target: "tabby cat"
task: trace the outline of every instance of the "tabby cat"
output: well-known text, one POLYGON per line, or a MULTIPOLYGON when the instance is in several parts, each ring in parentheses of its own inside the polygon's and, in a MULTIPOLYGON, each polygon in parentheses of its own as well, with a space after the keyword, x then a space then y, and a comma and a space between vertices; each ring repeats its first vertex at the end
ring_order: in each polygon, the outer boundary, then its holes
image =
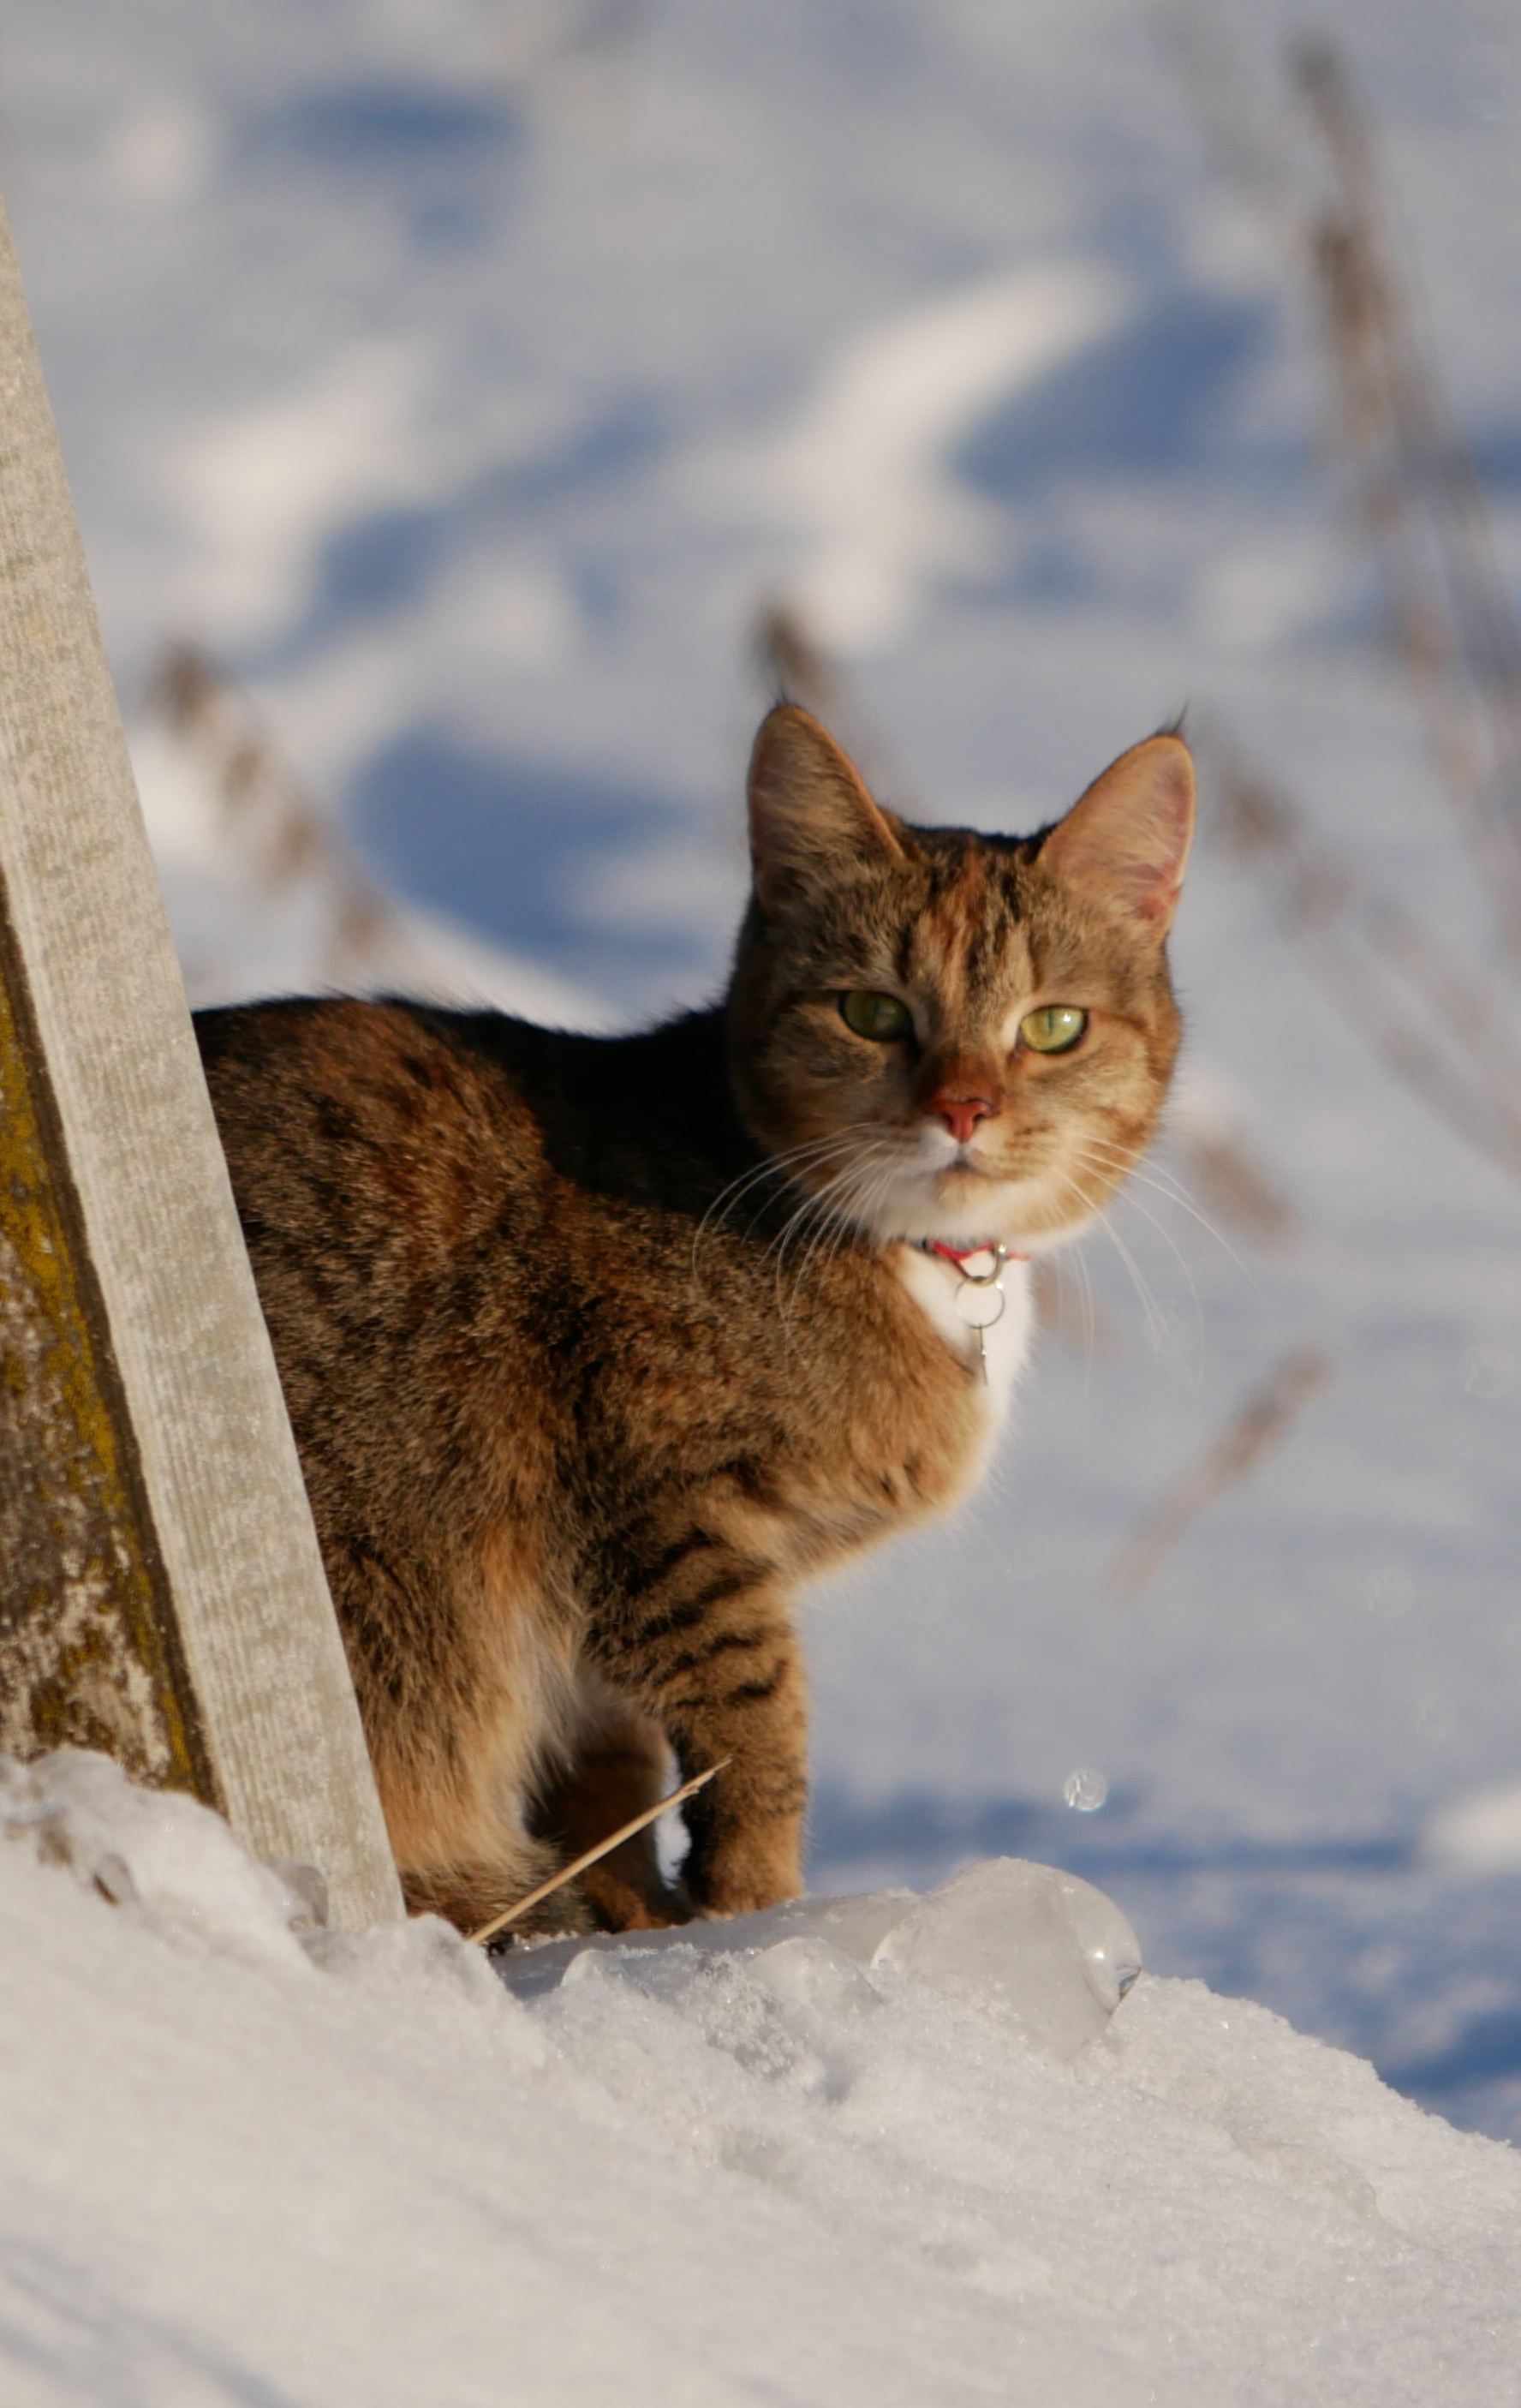
POLYGON ((805 1688, 789 1604, 800 1581, 962 1496, 978 1472, 1028 1335, 1027 1258, 1076 1233, 1114 1192, 1152 1135, 1180 1033, 1164 953, 1191 831, 1193 775, 1185 743, 1164 733, 1124 753, 1057 824, 1026 839, 907 824, 874 803, 846 756, 806 711, 783 704, 760 727, 748 780, 754 885, 723 1002, 616 1039, 552 1032, 497 1014, 387 1001, 288 1000, 200 1014, 198 1035, 408 1902, 474 1929, 665 1791, 672 1753, 683 1775, 731 1760, 687 1811, 691 1843, 679 1884, 663 1882, 648 1835, 625 1844, 525 1919, 527 1929, 624 1928, 760 1908, 798 1892, 805 1784, 805 1688), (990 1289, 1004 1246, 1003 1318, 980 1336, 961 1309, 990 1289))

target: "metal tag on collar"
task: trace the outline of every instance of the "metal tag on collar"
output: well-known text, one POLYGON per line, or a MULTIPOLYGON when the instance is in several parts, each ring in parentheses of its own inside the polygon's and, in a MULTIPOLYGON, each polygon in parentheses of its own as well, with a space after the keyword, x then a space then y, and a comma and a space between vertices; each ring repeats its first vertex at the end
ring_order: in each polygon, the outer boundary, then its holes
POLYGON ((955 1263, 961 1283, 956 1292, 955 1302, 960 1318, 976 1334, 983 1384, 989 1384, 985 1333, 1002 1319, 1008 1302, 1001 1285, 1008 1256, 1008 1250, 1001 1244, 985 1250, 993 1255, 992 1268, 983 1273, 972 1272, 960 1260, 955 1263))

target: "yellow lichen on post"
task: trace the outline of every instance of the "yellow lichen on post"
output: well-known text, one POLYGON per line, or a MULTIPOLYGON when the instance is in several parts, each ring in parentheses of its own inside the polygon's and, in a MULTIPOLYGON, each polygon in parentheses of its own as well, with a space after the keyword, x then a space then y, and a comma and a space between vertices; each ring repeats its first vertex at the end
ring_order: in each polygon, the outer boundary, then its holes
POLYGON ((0 1749, 21 1758, 64 1744, 106 1748, 135 1777, 220 1802, 197 1728, 102 1314, 91 1280, 31 1019, 23 973, 8 938, 0 898, 0 1749))

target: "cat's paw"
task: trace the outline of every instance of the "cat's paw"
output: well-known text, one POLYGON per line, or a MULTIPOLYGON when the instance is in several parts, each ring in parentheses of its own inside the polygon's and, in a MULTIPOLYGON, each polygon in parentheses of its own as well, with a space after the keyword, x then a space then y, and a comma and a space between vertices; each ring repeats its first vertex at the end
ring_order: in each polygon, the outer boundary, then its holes
POLYGON ((582 1889, 597 1928, 612 1931, 675 1928, 690 1921, 699 1910, 683 1884, 668 1885, 660 1881, 633 1882, 596 1866, 581 1876, 577 1885, 582 1889))
POLYGON ((720 1919, 738 1914, 759 1912, 785 1902, 802 1894, 803 1885, 800 1868, 776 1872, 754 1868, 718 1869, 695 1886, 692 1913, 705 1919, 720 1919))

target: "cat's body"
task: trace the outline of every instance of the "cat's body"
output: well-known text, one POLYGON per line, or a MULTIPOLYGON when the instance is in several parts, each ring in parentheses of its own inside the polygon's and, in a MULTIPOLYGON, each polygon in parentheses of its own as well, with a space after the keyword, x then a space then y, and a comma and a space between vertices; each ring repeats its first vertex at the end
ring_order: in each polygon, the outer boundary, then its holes
POLYGON ((907 828, 878 812, 815 723, 784 710, 766 722, 751 779, 758 886, 725 1004, 627 1039, 562 1036, 502 1018, 396 1004, 293 1001, 202 1015, 202 1049, 408 1899, 473 1928, 664 1791, 668 1746, 685 1774, 731 1759, 694 1804, 684 1895, 664 1888, 648 1842, 632 1842, 547 1905, 534 1928, 587 1917, 615 1926, 762 1906, 799 1888, 806 1704, 789 1600, 803 1579, 960 1496, 978 1472, 1029 1326, 1024 1266, 1010 1263, 985 1379, 975 1336, 956 1312, 962 1270, 914 1241, 1038 1249, 1086 1220, 1149 1137, 1177 1039, 1161 945, 1187 841, 1183 746, 1155 738, 1119 798, 1026 842, 907 828), (1044 1002, 1084 1023, 1079 1040, 1036 1054, 1021 1035, 1044 1002), (904 1030, 862 1037, 842 1010, 891 1005, 904 1030), (1127 867, 1112 827, 1091 863, 1097 824, 1151 828, 1127 867))

